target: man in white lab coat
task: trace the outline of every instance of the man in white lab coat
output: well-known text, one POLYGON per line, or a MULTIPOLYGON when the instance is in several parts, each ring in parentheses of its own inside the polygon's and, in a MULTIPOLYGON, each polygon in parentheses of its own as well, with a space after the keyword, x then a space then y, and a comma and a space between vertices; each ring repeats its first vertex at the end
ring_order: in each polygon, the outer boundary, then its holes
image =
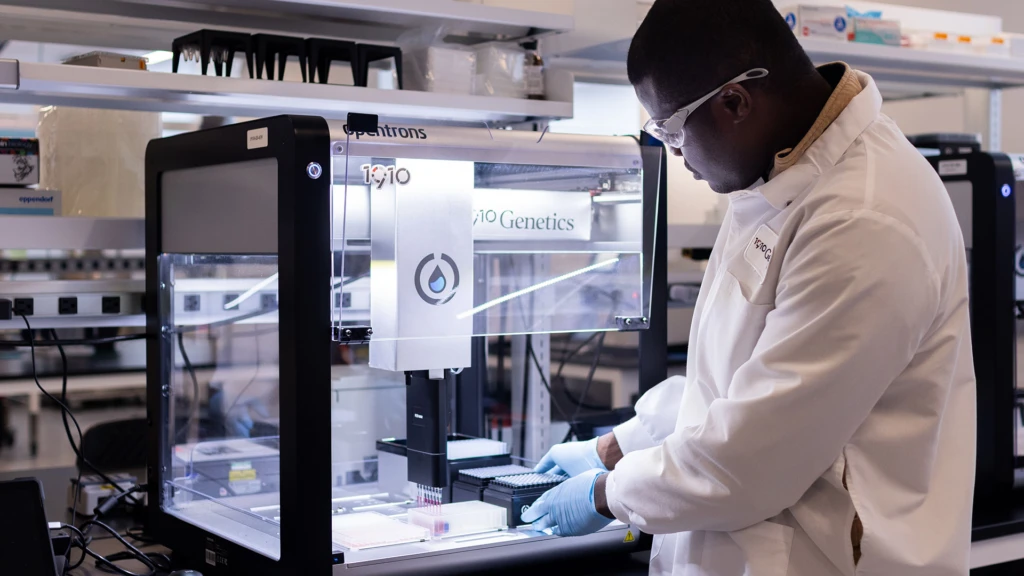
POLYGON ((975 385, 969 328, 965 245, 942 181, 891 120, 880 113, 882 99, 872 78, 838 63, 815 69, 770 0, 657 0, 636 34, 629 52, 629 76, 653 121, 646 126, 718 193, 727 193, 731 203, 708 264, 691 327, 687 378, 671 378, 646 393, 636 405, 637 416, 599 439, 555 446, 537 469, 560 469, 573 477, 543 496, 523 518, 563 536, 598 531, 613 517, 653 534, 651 573, 693 576, 947 576, 968 574, 975 446, 975 385))

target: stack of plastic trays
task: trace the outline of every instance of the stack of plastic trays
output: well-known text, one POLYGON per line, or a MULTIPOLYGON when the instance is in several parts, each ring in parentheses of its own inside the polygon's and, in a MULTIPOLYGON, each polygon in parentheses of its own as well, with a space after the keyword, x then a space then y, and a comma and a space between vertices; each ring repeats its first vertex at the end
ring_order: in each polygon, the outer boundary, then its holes
POLYGON ((504 509, 484 502, 474 501, 423 507, 409 510, 408 517, 409 524, 427 529, 433 538, 443 538, 496 531, 507 529, 506 514, 504 509))
POLYGON ((517 526, 522 525, 521 515, 544 493, 567 479, 565 476, 546 474, 531 473, 519 475, 499 477, 492 480, 483 492, 483 501, 500 507, 507 511, 507 521, 510 526, 517 526))
POLYGON ((453 502, 478 501, 482 499, 484 489, 489 485, 492 480, 503 476, 518 475, 532 473, 531 469, 517 465, 504 465, 469 469, 459 471, 458 479, 452 484, 452 498, 453 502))
POLYGON ((449 441, 447 444, 447 454, 449 460, 457 460, 495 456, 507 455, 510 451, 507 443, 488 439, 466 439, 462 440, 449 441))
POLYGON ((337 544, 351 550, 356 550, 429 540, 430 535, 429 530, 422 526, 407 524, 395 519, 376 512, 357 513, 336 515, 332 517, 332 529, 333 541, 337 544))

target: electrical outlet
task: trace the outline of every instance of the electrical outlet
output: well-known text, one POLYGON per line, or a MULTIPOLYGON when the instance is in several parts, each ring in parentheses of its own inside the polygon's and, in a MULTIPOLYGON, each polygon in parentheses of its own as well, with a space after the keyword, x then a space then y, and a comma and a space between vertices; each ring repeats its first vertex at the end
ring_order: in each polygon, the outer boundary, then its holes
POLYGON ((78 302, 77 297, 62 297, 58 299, 58 311, 60 315, 76 315, 78 312, 78 302))
POLYGON ((201 300, 200 295, 196 294, 185 294, 184 297, 184 312, 199 312, 201 308, 201 300))
POLYGON ((341 293, 335 292, 335 308, 341 308, 343 309, 352 307, 352 298, 351 293, 345 292, 346 293, 341 293))
POLYGON ((118 296, 104 296, 101 301, 102 313, 105 314, 120 314, 121 310, 121 298, 118 296))
POLYGON ((15 298, 13 304, 13 311, 15 316, 32 316, 34 313, 34 298, 15 298))
POLYGON ((272 309, 277 308, 277 295, 273 293, 264 293, 260 295, 260 302, 262 310, 268 310, 272 309))

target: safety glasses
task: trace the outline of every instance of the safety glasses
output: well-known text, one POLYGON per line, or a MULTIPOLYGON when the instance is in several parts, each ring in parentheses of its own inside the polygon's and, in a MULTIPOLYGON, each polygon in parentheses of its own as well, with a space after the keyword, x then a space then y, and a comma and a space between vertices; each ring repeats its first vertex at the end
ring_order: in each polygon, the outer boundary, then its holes
POLYGON ((725 83, 696 101, 678 110, 674 115, 667 119, 661 120, 649 119, 644 126, 643 130, 669 146, 676 148, 682 148, 684 144, 684 136, 683 127, 690 114, 731 84, 766 77, 769 73, 767 69, 761 68, 754 68, 725 83))

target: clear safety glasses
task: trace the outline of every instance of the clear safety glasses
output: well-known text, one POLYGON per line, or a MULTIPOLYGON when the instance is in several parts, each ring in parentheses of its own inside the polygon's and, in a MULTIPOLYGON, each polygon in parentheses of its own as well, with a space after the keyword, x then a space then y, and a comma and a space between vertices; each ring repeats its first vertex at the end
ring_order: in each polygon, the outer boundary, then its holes
POLYGON ((690 114, 731 84, 766 77, 769 73, 767 69, 761 68, 754 68, 725 83, 696 101, 678 110, 674 115, 667 119, 661 120, 649 119, 644 126, 643 130, 669 146, 680 149, 684 143, 684 135, 683 128, 687 119, 690 114))

